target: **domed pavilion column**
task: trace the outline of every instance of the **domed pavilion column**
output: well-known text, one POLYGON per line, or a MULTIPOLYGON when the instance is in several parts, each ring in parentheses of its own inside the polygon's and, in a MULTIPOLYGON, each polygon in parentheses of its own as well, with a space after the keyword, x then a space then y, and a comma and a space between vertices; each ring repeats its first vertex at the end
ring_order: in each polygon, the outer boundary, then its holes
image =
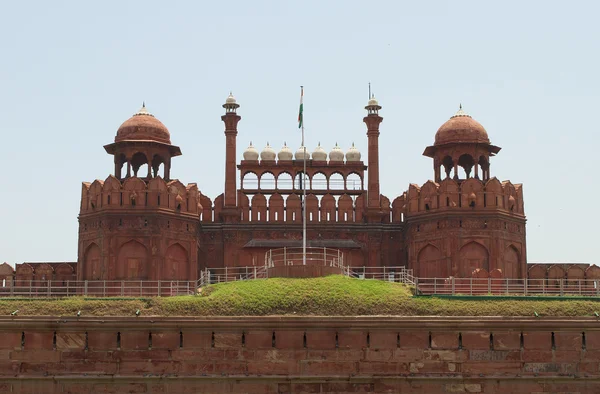
POLYGON ((239 105, 231 93, 223 106, 227 112, 221 118, 225 125, 226 147, 225 179, 224 204, 221 215, 224 222, 235 222, 240 220, 240 213, 237 204, 236 170, 236 151, 237 125, 241 118, 236 112, 239 105))
POLYGON ((383 119, 378 113, 381 107, 373 95, 365 108, 369 114, 362 120, 367 124, 368 147, 368 174, 367 211, 366 213, 367 221, 371 223, 377 223, 382 221, 384 214, 381 209, 380 200, 379 165, 378 143, 379 133, 379 126, 383 119))

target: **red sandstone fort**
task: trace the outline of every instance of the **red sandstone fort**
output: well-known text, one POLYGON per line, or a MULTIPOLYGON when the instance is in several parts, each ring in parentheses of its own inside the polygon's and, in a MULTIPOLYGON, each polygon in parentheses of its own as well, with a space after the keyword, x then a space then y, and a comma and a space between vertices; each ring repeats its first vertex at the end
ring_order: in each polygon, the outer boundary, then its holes
MULTIPOLYGON (((168 128, 143 107, 119 127, 113 142, 103 147, 114 159, 114 173, 105 179, 83 184, 79 220, 78 263, 59 264, 18 264, 16 272, 16 282, 42 278, 92 280, 195 280, 204 268, 257 266, 263 264, 266 251, 273 248, 300 246, 302 234, 302 199, 303 148, 295 152, 285 145, 277 154, 268 144, 260 153, 250 144, 238 163, 237 135, 240 118, 237 101, 231 94, 223 106, 226 144, 224 193, 212 198, 201 193, 202 185, 183 183, 173 178, 172 161, 183 152, 172 141, 168 128), (235 186, 238 175, 241 187, 235 186)), ((419 277, 469 277, 478 269, 496 277, 521 278, 526 276, 526 246, 523 186, 492 177, 491 158, 501 150, 492 144, 484 127, 461 109, 440 126, 431 145, 422 153, 433 160, 433 179, 419 185, 412 183, 402 195, 389 197, 380 194, 379 167, 380 105, 373 97, 366 107, 367 114, 363 119, 367 129, 368 149, 366 161, 353 144, 346 153, 337 145, 328 153, 319 145, 307 158, 306 208, 309 246, 335 248, 343 251, 348 266, 407 266, 419 277)))

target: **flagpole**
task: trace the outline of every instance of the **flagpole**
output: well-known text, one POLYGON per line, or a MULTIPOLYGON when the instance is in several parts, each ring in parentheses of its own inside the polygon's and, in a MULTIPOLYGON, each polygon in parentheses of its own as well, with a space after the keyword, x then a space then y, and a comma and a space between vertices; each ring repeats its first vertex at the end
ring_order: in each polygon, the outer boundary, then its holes
POLYGON ((303 108, 303 86, 301 86, 300 114, 300 122, 302 134, 303 160, 303 197, 302 201, 303 215, 302 219, 303 225, 303 241, 302 245, 303 251, 303 265, 306 265, 306 201, 306 155, 307 155, 304 136, 303 108))

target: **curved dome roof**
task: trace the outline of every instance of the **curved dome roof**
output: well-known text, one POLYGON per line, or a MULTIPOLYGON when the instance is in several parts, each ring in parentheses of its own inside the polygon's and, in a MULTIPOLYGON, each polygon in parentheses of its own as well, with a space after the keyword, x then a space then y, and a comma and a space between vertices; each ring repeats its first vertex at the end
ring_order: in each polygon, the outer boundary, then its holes
POLYGON ((455 115, 454 115, 440 127, 435 136, 435 141, 434 145, 440 145, 452 143, 482 143, 489 144, 490 142, 487 132, 481 124, 473 119, 472 117, 463 111, 461 106, 455 115))
POLYGON ((333 148, 329 154, 329 157, 330 161, 339 162, 343 161, 344 159, 344 154, 342 150, 338 145, 337 142, 336 144, 333 148))
MULTIPOLYGON (((300 146, 296 152, 295 153, 295 159, 298 160, 303 160, 305 157, 305 150, 304 146, 300 146)), ((307 149, 306 151, 306 159, 309 160, 310 158, 310 153, 307 149)))
POLYGON ((254 160, 252 161, 258 160, 259 156, 259 154, 255 147, 253 145, 251 141, 250 144, 246 150, 244 151, 243 156, 244 160, 254 160))
POLYGON ((346 154, 346 161, 349 162, 357 162, 361 160, 361 153, 355 146, 353 142, 352 145, 346 154))
POLYGON ((145 103, 141 109, 119 127, 115 138, 115 142, 136 140, 153 141, 159 142, 171 145, 170 134, 166 126, 146 110, 145 103))
POLYGON ((281 160, 292 160, 293 158, 293 154, 290 148, 289 148, 285 142, 278 154, 278 159, 281 160))
POLYGON ((276 159, 276 154, 274 150, 267 141, 267 144, 260 154, 261 160, 267 160, 272 161, 276 159))
POLYGON ((315 149, 312 154, 312 159, 316 161, 326 161, 327 159, 327 154, 325 150, 321 147, 320 142, 319 142, 317 147, 315 149))

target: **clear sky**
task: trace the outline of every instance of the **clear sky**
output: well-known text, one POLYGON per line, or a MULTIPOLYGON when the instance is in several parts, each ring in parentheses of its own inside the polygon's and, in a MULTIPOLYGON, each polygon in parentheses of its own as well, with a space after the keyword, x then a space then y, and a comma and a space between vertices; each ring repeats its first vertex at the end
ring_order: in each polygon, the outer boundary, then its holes
POLYGON ((305 85, 305 118, 307 145, 311 150, 320 141, 327 151, 337 142, 346 150, 354 142, 365 155, 367 143, 363 118, 369 80, 383 108, 380 142, 381 192, 392 200, 412 183, 422 184, 433 177, 432 160, 421 155, 425 146, 432 144, 436 130, 463 104, 464 109, 485 126, 493 143, 504 148, 491 162, 491 176, 524 184, 529 261, 566 261, 599 262, 596 224, 600 218, 595 201, 599 194, 593 149, 598 142, 600 2, 588 1, 258 1, 3 1, 0 16, 0 131, 2 147, 0 197, 0 261, 76 261, 77 223, 82 181, 106 178, 114 169, 112 158, 104 152, 103 145, 112 142, 118 126, 138 110, 144 99, 149 110, 170 129, 173 143, 182 147, 183 156, 173 159, 172 175, 184 183, 197 182, 202 192, 212 198, 223 192, 225 152, 221 105, 231 89, 241 105, 238 144, 239 157, 251 139, 259 150, 269 141, 277 151, 285 140, 295 151, 301 141, 296 122, 300 85, 305 85))

